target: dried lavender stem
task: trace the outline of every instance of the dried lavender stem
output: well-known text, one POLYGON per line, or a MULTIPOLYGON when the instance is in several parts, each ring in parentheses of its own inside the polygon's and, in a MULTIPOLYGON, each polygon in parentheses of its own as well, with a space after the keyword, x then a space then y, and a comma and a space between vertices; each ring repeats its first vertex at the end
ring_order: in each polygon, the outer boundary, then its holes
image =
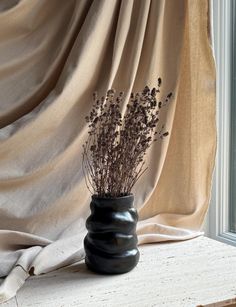
POLYGON ((96 92, 94 95, 93 106, 89 116, 86 116, 86 120, 89 125, 89 136, 83 148, 84 149, 82 163, 85 176, 86 184, 91 193, 106 197, 117 197, 130 194, 134 185, 148 168, 143 169, 145 163, 144 157, 148 149, 158 138, 162 139, 168 135, 168 132, 164 131, 164 125, 157 133, 156 129, 159 122, 159 110, 168 103, 172 95, 171 93, 166 96, 164 103, 157 101, 157 94, 160 93, 161 80, 159 77, 158 82, 158 88, 151 90, 146 86, 141 93, 132 93, 128 102, 124 116, 122 117, 122 106, 124 94, 120 92, 116 97, 113 89, 107 91, 106 96, 98 99, 96 92))

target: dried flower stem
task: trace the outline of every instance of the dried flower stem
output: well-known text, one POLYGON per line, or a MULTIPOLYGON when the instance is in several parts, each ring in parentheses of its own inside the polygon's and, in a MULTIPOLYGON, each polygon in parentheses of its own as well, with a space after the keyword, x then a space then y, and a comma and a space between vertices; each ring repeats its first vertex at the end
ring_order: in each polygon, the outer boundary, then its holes
POLYGON ((83 169, 87 187, 92 194, 96 194, 102 197, 117 197, 130 194, 134 185, 147 169, 144 169, 144 158, 148 149, 158 138, 162 139, 168 135, 163 124, 159 132, 156 131, 159 121, 159 117, 160 109, 168 103, 173 93, 169 93, 165 99, 164 103, 161 101, 157 102, 157 94, 160 93, 161 79, 158 77, 158 87, 150 90, 147 85, 141 93, 131 93, 129 101, 127 105, 125 114, 122 119, 121 110, 121 105, 123 101, 124 93, 120 92, 116 97, 113 89, 108 90, 105 97, 98 98, 95 92, 93 96, 93 105, 89 116, 86 116, 86 120, 89 126, 88 138, 83 147, 83 169))

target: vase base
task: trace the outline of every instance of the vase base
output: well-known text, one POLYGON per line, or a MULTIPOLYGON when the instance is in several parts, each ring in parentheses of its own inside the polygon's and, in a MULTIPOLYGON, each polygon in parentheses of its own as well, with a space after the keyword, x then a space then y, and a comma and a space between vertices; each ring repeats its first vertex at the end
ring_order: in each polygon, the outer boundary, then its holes
POLYGON ((136 266, 139 260, 140 255, 138 250, 136 250, 136 254, 132 256, 132 258, 129 257, 121 259, 117 258, 117 259, 112 258, 112 259, 100 259, 96 256, 92 259, 92 263, 86 255, 85 259, 85 262, 88 269, 96 273, 104 275, 112 275, 128 273, 130 271, 136 266))

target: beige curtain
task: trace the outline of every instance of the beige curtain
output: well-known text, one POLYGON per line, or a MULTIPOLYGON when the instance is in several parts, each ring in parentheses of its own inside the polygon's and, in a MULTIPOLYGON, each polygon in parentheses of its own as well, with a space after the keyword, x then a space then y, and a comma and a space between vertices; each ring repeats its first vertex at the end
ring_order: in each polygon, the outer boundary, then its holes
POLYGON ((162 95, 174 91, 174 98, 163 114, 161 120, 170 132, 170 137, 151 148, 148 157, 148 171, 133 190, 140 217, 138 227, 139 243, 189 239, 202 234, 200 230, 208 207, 216 143, 215 114, 215 85, 214 64, 209 39, 208 0, 202 0, 49 0, 0 0, 0 236, 0 277, 6 276, 0 287, 0 303, 12 297, 30 274, 41 274, 83 259, 83 238, 85 234, 85 220, 89 213, 90 195, 86 188, 81 168, 81 149, 87 133, 84 117, 90 111, 92 91, 97 90, 101 95, 110 87, 125 91, 128 97, 132 89, 138 91, 146 85, 155 86, 159 75, 163 78, 162 95))

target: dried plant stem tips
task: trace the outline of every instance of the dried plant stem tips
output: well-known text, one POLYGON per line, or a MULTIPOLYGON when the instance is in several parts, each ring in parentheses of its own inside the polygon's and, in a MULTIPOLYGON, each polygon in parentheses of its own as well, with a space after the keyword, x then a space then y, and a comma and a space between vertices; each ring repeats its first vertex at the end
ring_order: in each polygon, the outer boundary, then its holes
POLYGON ((90 114, 85 118, 89 126, 88 138, 83 147, 83 168, 87 186, 91 193, 97 195, 104 197, 117 197, 131 194, 131 189, 140 177, 146 170, 144 158, 149 147, 157 140, 165 138, 169 134, 165 129, 164 124, 158 132, 157 130, 161 108, 167 104, 172 96, 172 92, 168 94, 163 102, 157 99, 157 96, 160 92, 160 88, 162 81, 159 77, 157 88, 149 89, 148 85, 139 93, 131 93, 129 101, 126 107, 125 115, 122 117, 121 110, 124 94, 123 92, 116 94, 115 90, 111 89, 107 91, 106 95, 99 99, 97 93, 93 93, 93 105, 90 114))

